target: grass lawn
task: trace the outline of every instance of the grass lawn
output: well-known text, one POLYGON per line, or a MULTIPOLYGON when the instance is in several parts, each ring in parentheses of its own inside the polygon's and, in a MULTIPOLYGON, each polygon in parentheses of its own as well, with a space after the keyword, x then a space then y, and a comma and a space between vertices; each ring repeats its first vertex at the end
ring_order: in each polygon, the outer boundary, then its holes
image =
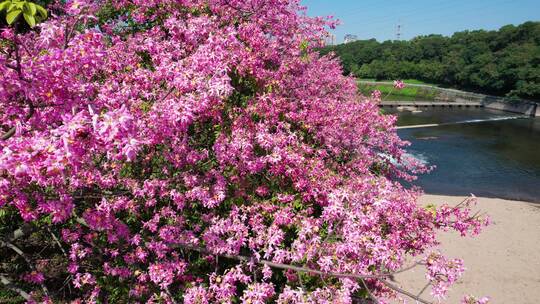
POLYGON ((381 91, 382 99, 385 101, 399 100, 400 101, 430 101, 434 100, 438 93, 428 88, 416 87, 406 87, 401 90, 397 90, 393 88, 393 85, 389 84, 370 85, 368 84, 358 84, 359 91, 364 95, 370 96, 372 91, 377 90, 381 91))
MULTIPOLYGON (((402 81, 406 84, 421 84, 425 85, 438 86, 437 84, 428 83, 420 80, 414 79, 403 79, 402 81)), ((378 82, 393 82, 393 80, 379 80, 371 78, 361 78, 363 79, 358 79, 359 81, 378 82)))

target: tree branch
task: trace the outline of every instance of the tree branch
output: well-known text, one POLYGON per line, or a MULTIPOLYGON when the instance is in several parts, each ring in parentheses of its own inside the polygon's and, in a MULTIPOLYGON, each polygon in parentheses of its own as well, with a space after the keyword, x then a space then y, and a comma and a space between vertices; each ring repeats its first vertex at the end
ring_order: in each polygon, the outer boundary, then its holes
MULTIPOLYGON (((15 56, 16 64, 15 66, 11 65, 6 65, 15 70, 18 76, 21 81, 30 82, 28 79, 24 78, 22 71, 21 56, 20 57, 18 38, 17 40, 17 35, 15 35, 14 42, 15 56)), ((29 110, 24 120, 26 122, 34 115, 35 109, 31 101, 27 100, 27 105, 28 103, 29 110)), ((14 126, 4 134, 0 138, 5 141, 12 137, 16 132, 16 127, 14 126)))
MULTIPOLYGON (((74 33, 79 22, 83 17, 84 16, 78 16, 77 18, 71 27, 70 29, 67 23, 66 24, 64 35, 64 44, 63 48, 66 49, 68 48, 70 40, 71 40, 73 33, 74 33)), ((86 9, 82 11, 81 14, 85 12, 86 9)))
MULTIPOLYGON (((421 298, 387 281, 386 278, 390 277, 395 273, 390 273, 370 275, 361 275, 348 273, 326 272, 318 270, 286 264, 277 263, 266 260, 255 260, 256 263, 262 265, 266 265, 273 268, 288 270, 293 270, 299 272, 309 273, 338 278, 347 278, 363 280, 366 279, 375 279, 379 281, 389 288, 397 292, 407 296, 423 304, 433 304, 431 302, 421 298)), ((207 254, 216 254, 205 248, 198 247, 185 244, 177 244, 178 247, 207 254)), ((251 257, 239 255, 220 254, 220 256, 244 262, 250 262, 254 261, 251 257)))
MULTIPOLYGON (((4 237, 4 241, 9 242, 13 242, 19 238, 20 238, 29 234, 32 230, 32 226, 29 224, 25 223, 19 228, 14 231, 8 235, 4 237)), ((2 242, 1 244, 3 245, 4 243, 2 242)))
POLYGON ((31 300, 31 295, 26 292, 13 284, 8 278, 0 274, 0 281, 6 288, 11 290, 17 293, 26 300, 29 301, 31 300))
POLYGON ((236 10, 242 14, 242 17, 247 18, 251 17, 255 12, 255 9, 252 8, 252 11, 248 11, 241 8, 235 6, 230 3, 230 1, 225 1, 225 4, 232 9, 236 10))
MULTIPOLYGON (((218 254, 223 257, 240 261, 245 262, 254 262, 261 265, 266 265, 273 268, 288 270, 293 270, 297 272, 309 273, 314 274, 325 276, 329 276, 337 278, 343 278, 366 279, 377 279, 386 278, 392 275, 391 273, 386 274, 364 275, 346 273, 328 272, 302 267, 292 265, 288 264, 276 263, 271 261, 265 260, 255 260, 251 257, 240 255, 218 254)), ((216 254, 205 248, 193 246, 185 244, 177 244, 177 246, 183 248, 207 254, 216 254)))
MULTIPOLYGON (((7 247, 11 249, 25 260, 28 265, 32 270, 37 271, 33 263, 23 251, 12 243, 8 242, 0 241, 1 247, 7 247)), ((42 283, 39 284, 44 293, 47 297, 49 293, 47 287, 42 283)))
MULTIPOLYGON (((1 138, 4 142, 5 141, 9 139, 16 134, 16 128, 15 126, 13 127, 1 136, 1 138)), ((29 120, 34 114, 35 113, 35 109, 33 105, 30 101, 28 101, 29 109, 29 111, 26 116, 24 120, 25 122, 29 120)))

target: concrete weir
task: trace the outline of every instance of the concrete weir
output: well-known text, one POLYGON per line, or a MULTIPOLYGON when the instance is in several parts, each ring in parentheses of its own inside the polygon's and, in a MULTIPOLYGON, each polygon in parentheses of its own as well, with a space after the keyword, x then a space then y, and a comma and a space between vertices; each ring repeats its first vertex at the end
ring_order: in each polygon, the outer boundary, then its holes
POLYGON ((450 125, 465 124, 478 123, 492 121, 497 121, 508 120, 521 119, 528 118, 530 117, 524 115, 522 116, 503 117, 484 119, 478 119, 468 120, 453 122, 446 123, 432 124, 410 125, 403 126, 399 126, 395 129, 406 129, 423 128, 434 127, 450 125))
POLYGON ((390 101, 382 102, 378 105, 381 107, 400 108, 410 109, 412 108, 417 109, 433 107, 450 107, 448 108, 457 107, 471 107, 478 108, 482 107, 484 108, 520 114, 533 117, 540 117, 540 105, 534 102, 522 101, 504 101, 487 99, 479 102, 477 101, 462 101, 458 102, 448 101, 417 101, 413 102, 409 101, 390 101))
POLYGON ((429 107, 483 107, 484 105, 478 102, 453 102, 431 101, 412 101, 414 102, 408 101, 386 101, 378 104, 383 107, 417 107, 415 108, 429 107))

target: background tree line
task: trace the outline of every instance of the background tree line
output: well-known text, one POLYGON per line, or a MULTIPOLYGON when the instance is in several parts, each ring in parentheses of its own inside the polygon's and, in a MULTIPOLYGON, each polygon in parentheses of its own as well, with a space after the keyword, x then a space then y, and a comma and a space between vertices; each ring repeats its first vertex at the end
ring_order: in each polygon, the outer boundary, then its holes
POLYGON ((341 59, 345 74, 352 74, 360 78, 373 78, 378 80, 407 79, 413 78, 428 82, 491 94, 514 96, 531 99, 540 100, 540 22, 527 22, 518 26, 510 25, 504 26, 497 31, 480 30, 457 32, 450 37, 439 35, 418 36, 408 41, 391 41, 379 42, 374 39, 358 41, 324 48, 321 53, 335 52, 341 59))

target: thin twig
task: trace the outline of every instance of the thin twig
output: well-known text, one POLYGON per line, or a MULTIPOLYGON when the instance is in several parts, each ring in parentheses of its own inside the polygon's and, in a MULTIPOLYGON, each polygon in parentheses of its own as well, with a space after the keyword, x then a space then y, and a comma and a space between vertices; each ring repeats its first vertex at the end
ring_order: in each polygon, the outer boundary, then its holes
POLYGON ((244 15, 241 17, 247 18, 251 17, 255 12, 256 11, 252 6, 252 11, 248 11, 241 8, 237 7, 233 5, 228 1, 225 1, 225 4, 231 8, 238 11, 239 12, 244 15))
POLYGON ((466 197, 465 199, 451 209, 456 210, 464 204, 475 198, 476 198, 472 193, 470 197, 466 197))
MULTIPOLYGON (((69 45, 69 43, 72 37, 71 37, 75 31, 76 28, 79 22, 83 17, 83 15, 80 15, 75 21, 72 26, 71 29, 68 29, 68 25, 66 22, 65 34, 64 32, 65 37, 64 45, 64 49, 67 49, 69 45)), ((81 13, 81 14, 85 12, 85 10, 84 9, 81 13)))
POLYGON ((417 295, 417 297, 420 297, 423 293, 431 284, 429 281, 424 287, 417 295))
POLYGON ((422 265, 422 262, 420 261, 418 262, 416 262, 412 265, 401 269, 393 272, 392 274, 396 274, 404 272, 414 268, 419 265, 422 265))
POLYGON ((365 280, 362 279, 361 281, 369 296, 372 301, 376 304, 380 303, 379 302, 377 298, 372 294, 365 281, 365 280))
POLYGON ((65 256, 67 257, 67 253, 64 249, 59 240, 56 236, 49 227, 48 229, 47 227, 47 229, 60 249, 64 255, 65 256))
POLYGON ((165 287, 165 291, 168 296, 169 296, 170 300, 173 304, 177 304, 177 302, 174 298, 172 294, 168 288, 169 287, 165 287))
POLYGON ((306 289, 303 281, 302 276, 298 276, 298 279, 301 287, 304 291, 306 289))
POLYGON ((389 288, 397 292, 405 295, 413 299, 418 302, 426 304, 433 304, 432 302, 428 301, 417 296, 393 284, 388 282, 385 280, 378 280, 382 283, 389 288))
MULTIPOLYGON (((16 128, 15 126, 2 135, 1 139, 5 141, 12 137, 16 132, 16 128)), ((31 102, 28 102, 29 106, 29 111, 26 116, 24 120, 25 122, 29 120, 33 115, 35 111, 34 107, 31 102)))
POLYGON ((167 93, 161 98, 160 102, 162 102, 167 98, 174 92, 175 88, 176 87, 171 87, 167 93))

